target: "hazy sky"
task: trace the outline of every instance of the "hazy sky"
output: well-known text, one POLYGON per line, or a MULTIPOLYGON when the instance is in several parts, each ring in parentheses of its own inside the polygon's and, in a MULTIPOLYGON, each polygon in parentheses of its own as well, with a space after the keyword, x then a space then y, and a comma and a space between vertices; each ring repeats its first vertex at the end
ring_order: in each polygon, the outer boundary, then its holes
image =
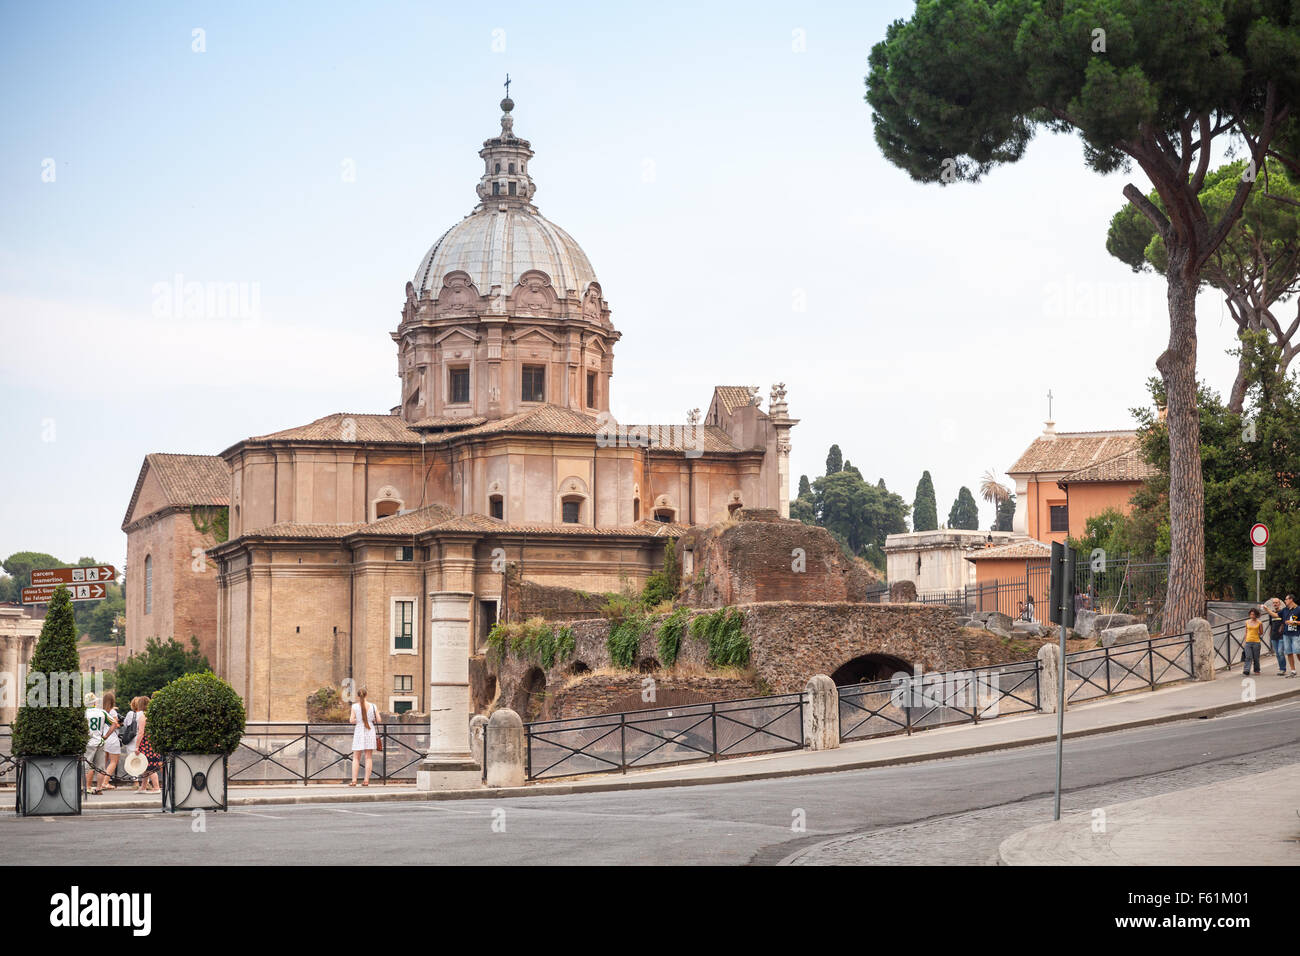
MULTIPOLYGON (((787 385, 794 429, 793 479, 821 474, 832 441, 866 475, 911 499, 923 468, 933 473, 942 521, 960 486, 1009 466, 1042 428, 1050 387, 1059 430, 1126 429, 1168 335, 1163 279, 1134 274, 1104 252, 1105 229, 1127 181, 1150 188, 1139 172, 1101 177, 1085 169, 1077 139, 1042 135, 1023 160, 975 185, 921 186, 883 160, 874 144, 863 84, 868 50, 911 3, 557 4, 253 4, 7 4, 0 13, 0 403, 0 557, 21 549, 124 563, 123 515, 145 453, 218 453, 239 440, 337 412, 385 412, 400 400, 393 342, 405 286, 430 244, 474 206, 481 142, 498 131, 503 76, 511 74, 516 133, 533 141, 537 206, 587 250, 622 333, 611 391, 619 420, 683 422, 688 408, 707 408, 713 384, 787 385), (177 281, 240 285, 257 311, 251 318, 167 314, 168 292, 177 281)), ((1200 304, 1200 375, 1224 392, 1232 381, 1233 323, 1210 293, 1200 304)))

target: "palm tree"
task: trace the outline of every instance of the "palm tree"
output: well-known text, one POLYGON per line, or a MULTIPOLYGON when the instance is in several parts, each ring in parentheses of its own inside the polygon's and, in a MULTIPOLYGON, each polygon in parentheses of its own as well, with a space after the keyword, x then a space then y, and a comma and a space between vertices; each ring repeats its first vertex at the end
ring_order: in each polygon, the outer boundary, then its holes
POLYGON ((997 480, 993 469, 988 469, 982 477, 980 487, 981 495, 985 501, 990 502, 996 508, 1010 497, 1010 490, 997 480))

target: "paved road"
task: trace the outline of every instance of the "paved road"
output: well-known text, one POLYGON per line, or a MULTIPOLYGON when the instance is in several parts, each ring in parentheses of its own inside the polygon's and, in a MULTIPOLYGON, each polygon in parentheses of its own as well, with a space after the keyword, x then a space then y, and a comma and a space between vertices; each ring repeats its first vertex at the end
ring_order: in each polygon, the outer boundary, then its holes
MULTIPOLYGON (((419 803, 272 806, 192 817, 139 811, 102 812, 77 818, 15 819, 11 813, 0 815, 0 863, 82 864, 134 845, 156 863, 456 864, 865 863, 991 863, 1004 836, 1050 817, 1055 764, 1051 746, 1033 747, 901 767, 732 784, 580 795, 419 803)), ((1084 809, 1300 762, 1300 702, 1287 702, 1224 716, 1067 741, 1065 810, 1084 809)))

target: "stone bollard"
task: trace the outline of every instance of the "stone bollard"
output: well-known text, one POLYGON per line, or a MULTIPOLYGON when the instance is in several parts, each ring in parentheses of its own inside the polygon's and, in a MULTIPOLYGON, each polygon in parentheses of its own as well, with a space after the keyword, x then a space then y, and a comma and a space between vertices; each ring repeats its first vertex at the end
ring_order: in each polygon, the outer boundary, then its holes
POLYGON ((1055 713, 1059 692, 1060 649, 1057 644, 1049 643, 1041 646, 1037 655, 1040 664, 1038 694, 1041 713, 1055 713))
POLYGON ((1192 633, 1192 653, 1193 679, 1199 681, 1211 681, 1215 679, 1215 659, 1212 628, 1207 619, 1195 618, 1188 622, 1187 629, 1192 633))
POLYGON ((483 766, 484 754, 484 733, 489 718, 483 715, 473 715, 469 722, 469 751, 480 768, 483 766))
POLYGON ((522 720, 517 713, 508 709, 501 709, 493 713, 486 726, 487 731, 485 747, 486 773, 486 785, 493 788, 508 787, 522 787, 526 781, 524 732, 522 720))
POLYGON ((804 711, 804 722, 803 731, 806 748, 810 750, 837 749, 840 745, 839 700, 837 688, 831 678, 825 675, 816 675, 809 680, 805 689, 809 699, 804 711))

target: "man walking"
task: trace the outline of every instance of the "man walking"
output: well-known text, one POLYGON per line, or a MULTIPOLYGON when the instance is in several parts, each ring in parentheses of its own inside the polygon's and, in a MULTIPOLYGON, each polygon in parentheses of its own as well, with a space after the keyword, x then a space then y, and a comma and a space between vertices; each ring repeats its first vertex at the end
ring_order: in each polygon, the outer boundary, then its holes
POLYGON ((1283 607, 1283 603, 1281 599, 1274 597, 1266 601, 1263 607, 1270 617, 1269 641, 1277 662, 1279 676, 1287 676, 1287 660, 1284 633, 1284 623, 1279 613, 1283 607))
POLYGON ((1289 678, 1295 677, 1300 663, 1300 608, 1297 604, 1293 594, 1287 594, 1285 598, 1285 605, 1278 616, 1282 617, 1286 657, 1289 665, 1285 676, 1289 678))

